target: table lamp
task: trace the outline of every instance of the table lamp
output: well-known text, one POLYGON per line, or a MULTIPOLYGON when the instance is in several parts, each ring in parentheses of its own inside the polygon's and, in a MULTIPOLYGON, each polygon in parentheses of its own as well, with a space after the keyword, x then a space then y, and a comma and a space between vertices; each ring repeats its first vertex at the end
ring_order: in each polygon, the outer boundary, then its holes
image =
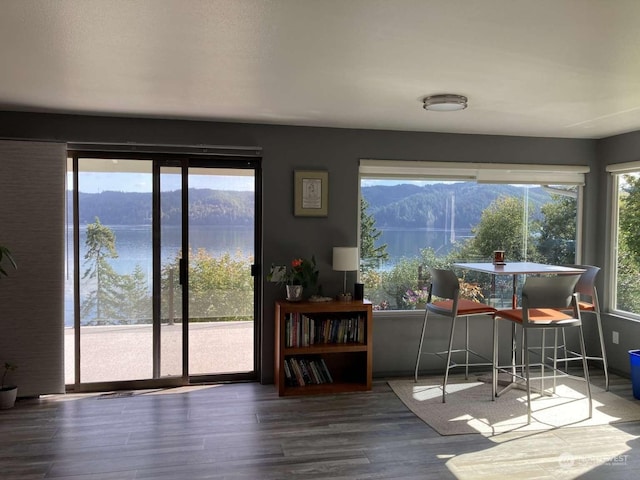
POLYGON ((333 271, 344 271, 344 278, 343 293, 339 297, 343 300, 349 300, 351 296, 346 290, 347 274, 348 271, 357 271, 359 268, 359 252, 357 247, 333 247, 333 271))

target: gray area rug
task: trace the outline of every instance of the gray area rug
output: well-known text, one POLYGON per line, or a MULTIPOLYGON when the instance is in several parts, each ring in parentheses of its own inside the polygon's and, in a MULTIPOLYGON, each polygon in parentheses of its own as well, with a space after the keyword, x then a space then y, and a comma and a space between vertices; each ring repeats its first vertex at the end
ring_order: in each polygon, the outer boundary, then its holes
MULTIPOLYGON (((518 388, 506 391, 493 401, 491 397, 491 386, 486 377, 470 376, 466 382, 463 376, 451 376, 447 388, 447 402, 442 404, 442 377, 425 378, 416 383, 411 379, 394 380, 387 382, 395 393, 411 411, 441 435, 479 433, 489 436, 512 431, 537 431, 563 427, 576 427, 602 425, 640 420, 640 401, 630 401, 592 385, 593 417, 588 419, 588 406, 584 381, 567 378, 559 378, 555 394, 547 396, 532 393, 533 420, 529 426, 526 422, 526 392, 518 388)), ((552 386, 549 380, 544 387, 552 386)))

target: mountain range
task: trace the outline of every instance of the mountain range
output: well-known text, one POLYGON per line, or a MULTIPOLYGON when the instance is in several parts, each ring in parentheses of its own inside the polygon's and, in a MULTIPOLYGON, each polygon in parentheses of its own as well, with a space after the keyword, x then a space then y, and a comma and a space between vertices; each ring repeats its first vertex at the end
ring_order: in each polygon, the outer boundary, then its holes
POLYGON ((522 197, 526 191, 528 201, 533 207, 534 212, 539 212, 539 207, 550 200, 550 194, 541 187, 524 188, 505 184, 482 184, 467 182, 455 182, 453 183, 437 183, 420 186, 410 184, 366 186, 361 189, 363 197, 368 204, 368 213, 376 219, 376 228, 385 229, 398 228, 427 229, 450 228, 451 224, 455 224, 456 229, 470 229, 479 223, 483 211, 493 202, 501 197, 522 197))
MULTIPOLYGON (((365 186, 361 189, 363 197, 368 204, 368 212, 376 219, 376 227, 380 229, 404 228, 415 229, 429 229, 448 228, 453 224, 460 229, 470 229, 478 223, 483 210, 501 196, 523 196, 523 188, 510 185, 478 184, 467 182, 437 183, 420 186, 410 184, 365 186)), ((92 224, 97 216, 104 225, 144 225, 151 224, 152 198, 150 193, 106 191, 99 193, 79 193, 80 224, 92 224)), ((189 189, 190 222, 195 225, 249 225, 253 224, 254 192, 204 189, 189 189)), ((179 225, 181 221, 181 196, 179 191, 161 193, 162 222, 168 225, 179 225)), ((549 201, 550 195, 541 187, 527 188, 529 203, 537 207, 549 201)), ((69 192, 69 205, 72 205, 72 196, 69 192)))

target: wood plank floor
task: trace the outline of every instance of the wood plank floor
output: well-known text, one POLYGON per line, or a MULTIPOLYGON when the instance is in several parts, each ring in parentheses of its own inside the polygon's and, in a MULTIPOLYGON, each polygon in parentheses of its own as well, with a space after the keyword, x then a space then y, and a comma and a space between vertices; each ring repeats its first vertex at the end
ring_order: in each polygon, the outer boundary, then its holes
MULTIPOLYGON (((66 395, 19 401, 14 409, 0 411, 0 478, 4 480, 24 480, 48 478, 81 480, 88 479, 186 479, 440 479, 551 478, 636 479, 640 468, 640 422, 590 428, 568 428, 545 432, 508 434, 488 438, 478 435, 440 436, 410 412, 383 381, 375 381, 372 392, 308 397, 278 398, 274 386, 251 383, 208 386, 158 391, 134 392, 130 395, 66 395)), ((611 390, 626 398, 633 399, 629 380, 613 376, 611 390)), ((594 378, 594 384, 602 385, 601 378, 594 378)))

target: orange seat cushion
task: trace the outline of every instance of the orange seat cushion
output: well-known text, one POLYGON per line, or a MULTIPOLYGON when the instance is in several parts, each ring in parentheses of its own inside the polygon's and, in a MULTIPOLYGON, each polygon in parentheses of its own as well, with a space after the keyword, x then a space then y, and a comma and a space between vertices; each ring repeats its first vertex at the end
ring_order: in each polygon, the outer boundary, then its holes
MULTIPOLYGON (((485 313, 490 315, 496 312, 496 309, 488 305, 475 301, 464 299, 458 299, 458 316, 481 314, 485 313)), ((445 310, 451 311, 453 307, 453 300, 445 300, 443 301, 437 301, 432 304, 445 310)))
MULTIPOLYGON (((529 309, 529 323, 550 324, 567 320, 572 320, 575 318, 556 309, 548 308, 543 308, 541 309, 529 309)), ((496 313, 496 317, 503 318, 519 323, 523 322, 523 309, 507 309, 505 310, 498 310, 496 313)))
MULTIPOLYGON (((595 305, 592 303, 587 302, 583 301, 578 301, 578 306, 581 311, 595 311, 595 305)), ((559 309, 557 310, 564 311, 568 309, 566 309, 559 309)))
POLYGON ((594 311, 595 309, 595 305, 592 303, 587 302, 583 301, 579 301, 578 304, 580 310, 587 311, 594 311))

